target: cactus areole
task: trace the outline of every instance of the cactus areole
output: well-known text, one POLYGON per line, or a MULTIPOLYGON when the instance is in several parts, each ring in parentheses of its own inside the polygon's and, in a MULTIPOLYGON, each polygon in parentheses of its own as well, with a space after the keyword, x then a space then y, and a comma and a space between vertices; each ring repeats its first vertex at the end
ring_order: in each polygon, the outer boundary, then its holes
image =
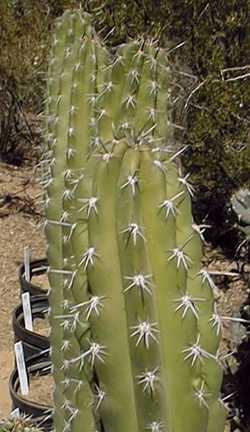
POLYGON ((187 176, 182 175, 175 161, 181 150, 174 149, 171 119, 170 69, 166 52, 154 42, 142 40, 131 41, 116 48, 115 52, 109 52, 92 29, 89 15, 77 12, 66 12, 56 25, 48 76, 48 94, 46 106, 46 149, 44 157, 44 175, 47 242, 52 356, 55 385, 54 398, 54 427, 57 432, 223 432, 226 412, 220 393, 222 370, 218 348, 221 334, 221 321, 214 302, 211 277, 201 266, 203 227, 195 225, 192 218, 190 197, 194 191, 187 176))

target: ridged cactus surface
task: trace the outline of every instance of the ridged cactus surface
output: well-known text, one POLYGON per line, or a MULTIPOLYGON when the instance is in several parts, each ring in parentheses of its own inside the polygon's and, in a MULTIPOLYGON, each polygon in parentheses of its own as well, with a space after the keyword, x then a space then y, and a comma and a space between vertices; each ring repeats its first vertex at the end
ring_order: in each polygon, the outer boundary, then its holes
POLYGON ((51 338, 55 385, 54 399, 55 405, 54 423, 56 432, 143 432, 223 432, 226 411, 220 396, 222 372, 218 350, 221 332, 221 321, 215 306, 210 275, 201 267, 203 227, 194 224, 191 211, 192 188, 187 176, 182 175, 175 161, 180 151, 174 150, 171 117, 171 74, 166 53, 155 41, 135 40, 120 46, 113 52, 108 52, 91 28, 89 15, 67 11, 57 24, 53 44, 48 83, 45 166, 44 180, 49 269, 51 338))

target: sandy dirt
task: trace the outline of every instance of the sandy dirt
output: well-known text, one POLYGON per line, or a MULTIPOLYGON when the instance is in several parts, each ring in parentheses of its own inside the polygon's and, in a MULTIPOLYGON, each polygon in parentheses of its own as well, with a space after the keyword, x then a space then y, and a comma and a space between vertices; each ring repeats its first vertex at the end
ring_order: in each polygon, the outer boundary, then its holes
MULTIPOLYGON (((8 415, 11 409, 8 386, 9 377, 13 367, 13 338, 11 316, 13 309, 20 301, 20 292, 18 278, 18 268, 23 260, 24 246, 30 246, 33 258, 42 258, 45 254, 45 241, 42 229, 42 222, 41 207, 39 203, 40 188, 37 183, 35 169, 31 167, 21 168, 12 167, 4 164, 0 164, 0 288, 0 308, 1 312, 0 321, 0 418, 8 415)), ((218 278, 220 293, 220 308, 224 316, 238 312, 241 303, 246 295, 246 284, 241 279, 231 284, 231 278, 218 278)), ((208 266, 210 270, 235 271, 236 263, 227 261, 219 250, 213 250, 207 245, 203 264, 208 266)), ((51 402, 52 381, 50 377, 33 379, 29 397, 41 401, 47 405, 51 402)), ((232 325, 229 320, 224 331, 223 347, 225 351, 234 349, 239 332, 232 325)), ((47 334, 47 323, 37 320, 36 329, 43 334, 47 334)), ((44 278, 37 281, 43 284, 44 278)))
POLYGON ((39 213, 39 205, 34 204, 40 200, 39 195, 40 191, 36 181, 35 170, 29 167, 20 169, 3 164, 0 164, 0 274, 0 308, 1 312, 0 323, 0 418, 7 415, 11 409, 8 386, 9 376, 13 368, 13 348, 12 315, 13 308, 19 303, 20 292, 18 278, 18 267, 23 262, 24 247, 29 246, 32 250, 32 257, 37 258, 44 257, 45 243, 42 230, 39 224, 42 220, 37 213, 39 213))

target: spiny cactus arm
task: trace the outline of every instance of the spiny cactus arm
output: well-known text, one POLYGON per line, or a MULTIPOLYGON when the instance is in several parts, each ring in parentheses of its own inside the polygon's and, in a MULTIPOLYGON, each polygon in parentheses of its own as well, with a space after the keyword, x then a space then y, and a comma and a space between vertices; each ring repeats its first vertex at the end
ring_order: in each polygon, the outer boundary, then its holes
POLYGON ((134 118, 132 123, 134 127, 134 133, 137 138, 138 142, 148 143, 155 148, 164 148, 166 141, 171 135, 172 128, 169 125, 168 118, 170 115, 170 96, 169 92, 170 70, 167 55, 165 51, 159 47, 156 41, 145 40, 141 45, 139 50, 136 54, 137 63, 141 62, 141 68, 139 85, 136 94, 136 102, 133 116, 134 118))
POLYGON ((52 354, 55 384, 54 400, 55 404, 55 413, 54 422, 56 430, 60 431, 64 429, 64 406, 65 402, 64 389, 63 353, 62 349, 63 339, 63 328, 59 317, 63 315, 63 293, 65 276, 62 246, 63 242, 64 212, 63 206, 64 184, 64 177, 66 169, 66 159, 69 133, 68 129, 69 109, 71 100, 72 80, 76 55, 81 44, 81 38, 86 29, 86 24, 78 13, 74 14, 67 12, 58 23, 54 41, 55 49, 55 56, 51 63, 62 65, 61 71, 51 68, 52 74, 49 78, 48 99, 50 115, 48 126, 52 141, 51 150, 51 177, 47 185, 46 230, 48 245, 47 253, 49 264, 49 278, 51 289, 49 298, 51 311, 50 315, 52 354), (66 34, 64 39, 61 34, 66 34))
MULTIPOLYGON (((159 69, 167 70, 159 63, 157 57, 159 50, 151 41, 136 40, 120 46, 114 59, 106 70, 105 78, 100 89, 100 93, 97 102, 97 114, 99 129, 99 137, 102 143, 108 143, 114 138, 121 138, 126 137, 131 141, 137 140, 138 142, 149 140, 152 135, 152 129, 157 126, 155 122, 156 116, 156 101, 160 93, 161 85, 167 85, 159 69), (158 72, 160 76, 160 83, 157 82, 157 76, 158 72)), ((162 98, 159 102, 161 111, 164 103, 164 113, 166 110, 166 98, 162 98)))
MULTIPOLYGON (((84 353, 88 348, 88 344, 90 337, 90 331, 88 319, 89 307, 91 299, 89 295, 84 253, 88 248, 88 236, 87 225, 89 216, 93 209, 89 200, 91 200, 90 178, 95 160, 88 160, 88 154, 92 131, 91 127, 94 114, 94 107, 91 99, 96 92, 98 68, 99 51, 103 49, 91 33, 85 37, 81 46, 80 46, 72 81, 71 104, 69 108, 69 129, 67 155, 67 168, 65 172, 65 190, 67 194, 63 200, 64 214, 69 226, 63 226, 64 244, 63 248, 65 268, 70 276, 64 285, 64 313, 65 319, 64 324, 64 339, 62 347, 64 351, 65 395, 68 405, 66 425, 72 431, 81 431, 83 423, 88 432, 96 431, 97 424, 94 412, 94 397, 91 385, 93 381, 93 374, 84 358, 84 353)), ((98 210, 94 206, 94 213, 98 210)))
POLYGON ((124 76, 123 83, 123 94, 121 95, 120 104, 117 100, 117 111, 114 117, 115 130, 119 132, 123 136, 132 139, 133 145, 135 137, 130 135, 135 133, 135 118, 138 101, 138 94, 141 81, 143 78, 143 71, 144 57, 143 50, 144 40, 136 40, 130 42, 119 48, 119 53, 121 57, 121 61, 123 64, 123 72, 124 76))
POLYGON ((91 247, 93 261, 88 261, 88 276, 91 294, 101 299, 103 304, 99 317, 94 315, 90 317, 92 336, 86 356, 86 360, 95 368, 97 374, 99 399, 97 407, 101 417, 104 429, 111 432, 118 430, 126 432, 131 429, 136 432, 140 430, 138 424, 133 383, 133 376, 129 351, 129 336, 123 291, 123 284, 120 266, 116 226, 116 191, 122 158, 127 147, 126 143, 119 143, 115 147, 113 156, 108 165, 104 161, 100 161, 94 180, 93 195, 98 196, 99 204, 99 215, 92 215, 89 221, 89 252, 91 247))
MULTIPOLYGON (((204 353, 203 360, 197 369, 197 384, 202 390, 209 414, 209 420, 212 414, 210 408, 214 407, 213 412, 214 416, 216 411, 220 417, 223 410, 222 404, 219 400, 223 372, 219 361, 218 352, 221 334, 221 330, 216 323, 220 323, 220 318, 216 312, 213 293, 208 283, 202 283, 201 278, 201 264, 202 252, 201 241, 204 239, 203 234, 205 228, 194 224, 192 216, 190 195, 187 189, 192 186, 182 181, 183 177, 179 176, 180 189, 184 192, 184 198, 178 207, 179 212, 176 218, 177 230, 177 242, 189 261, 187 264, 187 272, 186 293, 194 299, 198 299, 194 303, 194 311, 197 321, 198 330, 197 341, 194 340, 194 345, 198 340, 198 345, 204 353)), ((217 428, 218 432, 224 431, 224 424, 221 429, 217 428)), ((218 425, 220 420, 218 417, 218 425)))
POLYGON ((110 59, 109 65, 104 68, 104 79, 99 88, 99 96, 97 100, 97 113, 99 137, 105 146, 114 139, 120 139, 126 136, 136 102, 136 89, 138 85, 140 77, 140 71, 137 66, 141 63, 136 60, 135 56, 139 49, 140 45, 139 41, 132 41, 127 44, 122 45, 118 48, 115 56, 110 59), (136 69, 136 76, 133 80, 131 77, 131 72, 136 69))
POLYGON ((118 183, 117 212, 117 227, 119 243, 120 259, 123 278, 123 290, 126 308, 127 322, 130 334, 130 354, 133 372, 138 418, 141 430, 154 424, 164 419, 164 392, 160 378, 161 361, 158 348, 158 336, 159 330, 156 324, 153 296, 154 284, 147 249, 147 242, 144 231, 141 205, 139 173, 140 169, 140 149, 129 148, 123 159, 118 183))
POLYGON ((196 318, 192 315, 184 313, 185 305, 181 299, 184 295, 183 287, 178 286, 178 270, 183 264, 177 255, 170 260, 172 252, 176 250, 177 246, 175 217, 171 214, 166 218, 163 212, 159 212, 159 205, 164 201, 164 183, 167 190, 169 184, 174 183, 174 179, 165 174, 154 165, 154 160, 151 152, 142 152, 140 173, 141 175, 142 201, 145 231, 155 286, 154 290, 160 331, 159 336, 159 348, 161 353, 163 368, 161 378, 166 391, 167 403, 166 409, 167 417, 167 426, 169 430, 190 432, 195 430, 205 432, 206 428, 208 415, 206 406, 200 404, 195 386, 196 382, 195 366, 192 368, 193 358, 189 356, 190 352, 184 351, 190 346, 197 333, 197 325, 196 318), (190 415, 187 423, 186 416, 187 411, 190 415))
POLYGON ((154 143, 155 147, 159 147, 164 148, 169 141, 172 145, 173 135, 173 127, 171 127, 170 121, 172 114, 172 108, 171 87, 170 83, 171 81, 172 75, 170 67, 170 63, 168 59, 166 51, 160 47, 157 57, 156 82, 159 83, 160 87, 157 92, 156 96, 156 100, 155 109, 152 113, 155 122, 154 137, 154 143))
POLYGON ((156 104, 156 96, 160 89, 160 83, 157 82, 156 75, 157 77, 156 71, 159 66, 157 60, 158 48, 154 46, 153 42, 145 41, 144 45, 137 54, 143 59, 143 65, 140 77, 139 88, 136 97, 136 102, 134 118, 134 125, 135 135, 140 139, 146 140, 147 138, 152 136, 152 130, 155 126, 155 120, 153 114, 153 110, 155 110, 156 104))
POLYGON ((65 76, 65 70, 68 66, 70 70, 74 65, 66 56, 66 47, 72 47, 75 38, 69 35, 69 30, 75 28, 74 21, 70 13, 66 13, 63 20, 58 22, 57 26, 59 34, 56 33, 54 43, 58 47, 55 51, 56 58, 51 62, 62 63, 62 69, 59 75, 57 70, 50 69, 52 74, 49 78, 49 93, 48 97, 51 113, 48 120, 49 133, 52 141, 51 150, 51 177, 48 182, 46 191, 47 195, 46 218, 46 233, 48 245, 47 254, 49 265, 49 271, 48 275, 51 289, 49 298, 50 302, 50 324, 52 329, 50 337, 52 347, 52 360, 54 367, 54 373, 55 387, 54 396, 55 410, 54 423, 58 431, 63 430, 64 424, 64 413, 63 406, 64 400, 62 383, 64 376, 62 368, 63 364, 63 356, 61 350, 61 346, 63 338, 63 330, 56 316, 61 314, 62 310, 63 292, 63 277, 62 232, 62 227, 60 223, 63 211, 62 206, 62 198, 64 190, 64 180, 63 175, 65 168, 65 164, 66 142, 62 146, 61 139, 65 134, 65 129, 61 125, 61 121, 67 114, 67 103, 60 97, 63 92, 70 93, 71 78, 70 74, 65 76), (61 36, 63 32, 67 35, 64 40, 61 36), (53 91, 50 99, 50 91, 53 91))

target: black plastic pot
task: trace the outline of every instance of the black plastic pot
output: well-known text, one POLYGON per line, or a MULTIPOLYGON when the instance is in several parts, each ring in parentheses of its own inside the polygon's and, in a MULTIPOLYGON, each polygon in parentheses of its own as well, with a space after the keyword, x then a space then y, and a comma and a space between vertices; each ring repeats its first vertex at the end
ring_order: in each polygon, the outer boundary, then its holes
MULTIPOLYGON (((45 352, 48 358, 50 345, 48 337, 30 331, 25 328, 24 321, 24 317, 22 303, 14 309, 12 321, 13 326, 14 336, 15 342, 22 341, 23 345, 24 354, 25 360, 30 357, 41 352, 45 352)), ((48 300, 47 296, 34 296, 30 298, 31 304, 31 308, 33 320, 36 318, 44 318, 46 312, 48 308, 48 300)))
MULTIPOLYGON (((51 431, 53 427, 52 415, 53 409, 51 406, 42 404, 28 400, 18 393, 20 386, 19 378, 17 369, 14 369, 10 377, 9 384, 9 389, 12 402, 12 408, 13 410, 18 408, 20 413, 30 418, 31 422, 38 426, 45 431, 51 431)), ((48 375, 51 371, 51 363, 49 359, 43 354, 39 354, 31 357, 26 360, 27 373, 29 381, 33 375, 39 376, 48 375)))
POLYGON ((44 257, 43 259, 32 260, 30 263, 30 281, 27 281, 25 277, 25 269, 24 264, 21 265, 19 269, 19 279, 21 288, 21 292, 29 292, 31 296, 40 295, 45 295, 48 291, 35 284, 32 284, 32 279, 34 276, 38 276, 47 272, 48 265, 47 261, 44 257))

